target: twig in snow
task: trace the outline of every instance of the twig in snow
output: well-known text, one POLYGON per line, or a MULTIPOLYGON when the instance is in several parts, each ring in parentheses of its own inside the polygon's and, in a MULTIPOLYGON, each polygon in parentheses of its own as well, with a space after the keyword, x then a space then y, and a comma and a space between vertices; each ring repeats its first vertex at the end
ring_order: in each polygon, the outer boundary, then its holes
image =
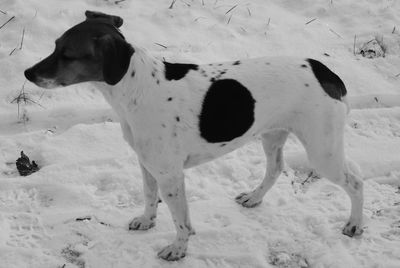
POLYGON ((171 6, 170 4, 169 9, 172 9, 176 1, 177 0, 174 0, 171 2, 171 6))
POLYGON ((226 12, 225 15, 226 15, 238 6, 237 4, 235 5, 226 12))
POLYGON ((271 19, 272 18, 269 18, 267 24, 267 28, 269 26, 271 19))
POLYGON ((395 74, 395 77, 399 77, 400 75, 400 74, 399 72, 396 76, 395 74))
POLYGON ((340 35, 330 28, 329 27, 329 31, 330 31, 336 35, 340 38, 342 38, 340 35))
POLYGON ((0 26, 0 30, 2 28, 12 20, 16 17, 14 16, 13 16, 3 24, 0 26))
POLYGON ((247 10, 250 17, 252 15, 250 10, 247 6, 247 10))
POLYGON ((0 14, 1 13, 5 15, 8 13, 4 12, 6 11, 0 10, 0 14))
POLYGON ((168 47, 159 43, 153 43, 166 49, 168 48, 168 47))
POLYGON ((394 26, 392 32, 392 34, 394 34, 396 29, 396 26, 394 26))
POLYGON ((316 20, 318 18, 315 18, 305 23, 305 25, 307 25, 316 20))

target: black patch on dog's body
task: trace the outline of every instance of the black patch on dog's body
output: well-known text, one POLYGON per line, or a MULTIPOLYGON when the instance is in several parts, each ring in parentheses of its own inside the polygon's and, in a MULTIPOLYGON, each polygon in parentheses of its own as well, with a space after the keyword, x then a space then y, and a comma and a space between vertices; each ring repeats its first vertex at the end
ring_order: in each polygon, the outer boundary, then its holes
POLYGON ((198 70, 198 65, 192 64, 174 63, 164 62, 165 68, 165 78, 170 81, 173 80, 179 80, 183 78, 190 70, 198 70))
POLYGON ((237 81, 232 79, 223 79, 214 81, 209 88, 204 98, 201 112, 199 118, 199 127, 201 136, 208 142, 212 143, 225 142, 232 140, 243 135, 252 125, 254 121, 254 113, 255 101, 248 89, 237 81))
POLYGON ((330 69, 320 62, 316 60, 311 59, 307 59, 307 61, 310 65, 312 69, 315 76, 326 93, 332 98, 340 101, 347 93, 345 86, 342 80, 334 73, 330 69))

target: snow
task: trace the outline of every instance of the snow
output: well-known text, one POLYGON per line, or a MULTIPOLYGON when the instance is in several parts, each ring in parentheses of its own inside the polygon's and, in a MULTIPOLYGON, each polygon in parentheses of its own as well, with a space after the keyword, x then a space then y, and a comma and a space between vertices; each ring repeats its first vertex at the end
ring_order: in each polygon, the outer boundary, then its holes
POLYGON ((1 0, 0 26, 14 15, 16 17, 0 29, 0 268, 42 267, 324 267, 400 267, 400 75, 400 2, 395 0, 354 1, 338 0, 252 0, 177 0, 170 10, 171 1, 59 0, 1 0), (70 27, 83 20, 86 9, 116 14, 124 18, 122 31, 128 40, 147 49, 149 53, 166 60, 200 63, 277 55, 297 55, 320 59, 342 77, 348 89, 351 108, 345 133, 346 149, 349 156, 360 165, 365 178, 364 235, 358 239, 341 235, 341 229, 349 215, 350 203, 346 194, 338 187, 323 179, 307 178, 310 172, 303 149, 295 137, 290 137, 285 147, 286 170, 258 208, 250 209, 239 207, 234 201, 235 195, 254 188, 264 176, 265 160, 259 141, 255 141, 217 160, 186 171, 187 192, 192 221, 197 233, 191 238, 186 258, 178 262, 168 263, 156 257, 156 253, 174 237, 175 232, 166 204, 160 204, 156 227, 146 232, 128 232, 128 222, 143 211, 142 178, 135 154, 123 140, 117 117, 98 91, 91 84, 82 84, 65 88, 46 91, 24 81, 23 71, 50 53, 54 46, 54 40, 70 27), (385 57, 369 59, 353 54, 372 38, 383 40, 386 51, 385 57), (22 150, 41 167, 40 171, 27 177, 19 177, 14 163, 22 150), (34 102, 11 103, 20 92, 23 85, 28 98, 34 102), (23 29, 25 29, 23 44, 20 48, 23 29))

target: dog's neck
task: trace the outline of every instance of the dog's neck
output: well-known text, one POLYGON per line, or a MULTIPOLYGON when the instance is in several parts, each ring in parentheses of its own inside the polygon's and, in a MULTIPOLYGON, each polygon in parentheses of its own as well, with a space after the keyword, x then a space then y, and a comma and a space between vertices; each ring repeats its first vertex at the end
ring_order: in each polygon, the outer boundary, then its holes
POLYGON ((95 85, 101 91, 108 102, 113 106, 118 105, 118 102, 129 96, 130 98, 139 100, 145 93, 151 90, 153 84, 155 86, 163 79, 164 66, 163 62, 151 56, 143 49, 139 47, 133 46, 135 51, 131 57, 130 64, 126 73, 122 79, 114 86, 106 84, 105 82, 96 82, 95 85))

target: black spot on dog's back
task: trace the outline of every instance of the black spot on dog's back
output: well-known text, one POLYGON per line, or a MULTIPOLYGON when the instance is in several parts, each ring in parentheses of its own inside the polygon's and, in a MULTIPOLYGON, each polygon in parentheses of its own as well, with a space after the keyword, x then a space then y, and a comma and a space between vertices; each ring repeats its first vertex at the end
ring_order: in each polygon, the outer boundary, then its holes
POLYGON ((346 96, 347 92, 344 84, 342 80, 334 73, 330 69, 320 62, 316 60, 311 59, 307 59, 307 60, 311 67, 315 76, 324 90, 330 97, 334 99, 339 100, 344 96, 346 96))
POLYGON ((198 70, 198 65, 192 64, 174 63, 164 62, 165 68, 165 78, 168 80, 179 80, 183 78, 190 70, 198 70))
POLYGON ((237 81, 232 79, 223 79, 221 80, 217 80, 212 83, 205 96, 203 102, 201 113, 199 117, 199 127, 201 136, 207 141, 211 143, 226 142, 241 136, 251 127, 254 121, 254 113, 255 101, 248 89, 237 81))

